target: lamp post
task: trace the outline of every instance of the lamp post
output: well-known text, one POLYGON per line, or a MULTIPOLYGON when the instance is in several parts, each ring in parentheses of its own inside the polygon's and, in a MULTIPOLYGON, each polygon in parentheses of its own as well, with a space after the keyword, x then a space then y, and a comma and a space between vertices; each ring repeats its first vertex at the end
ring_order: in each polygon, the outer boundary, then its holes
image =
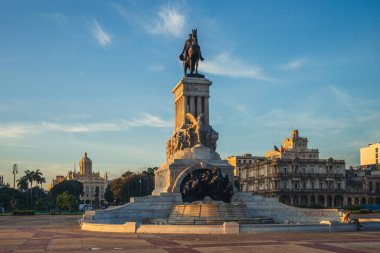
POLYGON ((143 180, 139 179, 140 189, 140 198, 141 196, 141 185, 142 181, 143 180))
POLYGON ((14 164, 13 167, 14 183, 14 189, 16 189, 15 184, 16 179, 15 181, 16 174, 18 174, 18 170, 17 166, 18 168, 17 164, 14 164))

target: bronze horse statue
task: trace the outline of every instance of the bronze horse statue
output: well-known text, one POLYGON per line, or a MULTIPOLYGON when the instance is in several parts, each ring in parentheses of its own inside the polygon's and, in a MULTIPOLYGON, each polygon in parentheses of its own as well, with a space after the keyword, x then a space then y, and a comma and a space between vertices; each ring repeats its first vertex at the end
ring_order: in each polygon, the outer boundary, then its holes
POLYGON ((202 60, 200 47, 198 44, 197 33, 197 29, 192 29, 192 37, 191 44, 188 46, 187 51, 185 54, 186 58, 181 54, 179 59, 183 61, 184 75, 187 76, 187 70, 189 70, 189 76, 194 75, 194 71, 195 71, 195 75, 198 75, 198 63, 200 59, 202 60))

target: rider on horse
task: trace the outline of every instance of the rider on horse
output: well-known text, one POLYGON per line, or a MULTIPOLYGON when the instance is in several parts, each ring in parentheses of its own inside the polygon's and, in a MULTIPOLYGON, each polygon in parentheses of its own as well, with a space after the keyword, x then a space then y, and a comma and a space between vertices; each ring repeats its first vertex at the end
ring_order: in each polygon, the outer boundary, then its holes
MULTIPOLYGON (((185 42, 183 49, 183 50, 180 56, 181 56, 182 60, 185 60, 187 58, 188 54, 189 47, 192 45, 194 39, 192 34, 191 33, 188 36, 188 38, 185 42)), ((200 60, 202 61, 205 59, 202 56, 201 50, 200 52, 200 60)))

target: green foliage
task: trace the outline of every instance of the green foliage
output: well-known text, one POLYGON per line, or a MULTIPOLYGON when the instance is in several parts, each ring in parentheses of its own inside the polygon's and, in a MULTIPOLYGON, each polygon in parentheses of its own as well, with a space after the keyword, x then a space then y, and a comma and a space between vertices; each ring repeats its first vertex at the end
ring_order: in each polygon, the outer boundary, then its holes
POLYGON ((79 198, 80 195, 83 194, 83 184, 80 182, 76 180, 65 180, 55 185, 50 189, 49 194, 50 194, 52 198, 56 199, 58 195, 59 195, 67 191, 68 193, 73 195, 78 198, 79 198))
POLYGON ((77 197, 71 194, 67 191, 66 191, 63 193, 58 195, 57 198, 56 202, 59 207, 64 210, 68 210, 70 212, 77 209, 78 203, 79 203, 77 197))
POLYGON ((149 168, 141 173, 136 173, 128 171, 124 173, 121 177, 116 179, 112 181, 110 185, 106 188, 105 197, 108 203, 116 203, 129 202, 131 197, 136 197, 150 195, 154 188, 154 171, 158 168, 156 167, 152 168, 149 168))
POLYGON ((27 190, 29 188, 28 185, 28 179, 24 176, 22 177, 21 178, 17 180, 17 187, 21 190, 27 190))
POLYGON ((348 210, 360 210, 361 209, 361 205, 347 205, 349 206, 344 206, 343 209, 348 210))
POLYGON ((14 215, 18 216, 23 215, 35 215, 35 212, 32 210, 16 210, 18 211, 14 211, 13 214, 14 215))
POLYGON ((114 203, 114 196, 111 190, 111 184, 108 184, 105 190, 104 196, 105 200, 109 203, 114 203))

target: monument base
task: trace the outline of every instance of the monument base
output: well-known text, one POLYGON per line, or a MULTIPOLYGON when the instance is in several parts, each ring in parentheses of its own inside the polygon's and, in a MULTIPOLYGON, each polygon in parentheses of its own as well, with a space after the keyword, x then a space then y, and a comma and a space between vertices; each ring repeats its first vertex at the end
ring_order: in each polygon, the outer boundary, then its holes
POLYGON ((269 223, 270 220, 277 224, 318 224, 323 221, 329 221, 329 223, 340 223, 341 219, 341 213, 335 209, 320 209, 300 208, 287 205, 279 202, 278 198, 272 197, 254 196, 249 193, 236 192, 230 204, 221 203, 218 207, 218 211, 215 210, 215 204, 208 201, 198 202, 191 204, 182 203, 181 194, 161 194, 157 196, 151 196, 131 198, 131 202, 125 205, 114 207, 104 210, 86 211, 82 219, 82 223, 87 224, 86 231, 89 227, 88 224, 101 224, 105 226, 112 224, 124 224, 130 222, 134 222, 138 225, 149 224, 162 224, 170 225, 170 223, 181 224, 179 223, 188 224, 189 218, 192 214, 195 220, 203 220, 209 214, 209 221, 216 220, 210 217, 214 216, 219 223, 234 221, 238 224, 255 224, 255 222, 244 222, 244 220, 257 220, 257 223, 269 223), (201 205, 211 207, 206 209, 209 213, 201 214, 201 205), (196 211, 193 214, 185 212, 186 205, 192 206, 188 211, 196 211), (236 207, 242 207, 239 212, 230 211, 236 207), (223 220, 223 213, 226 215, 223 220))
POLYGON ((186 148, 175 153, 171 159, 162 165, 160 167, 155 173, 155 189, 152 194, 157 196, 163 193, 176 194, 180 194, 180 186, 184 178, 193 171, 200 169, 211 169, 215 167, 220 169, 222 176, 227 176, 232 183, 233 179, 233 167, 225 160, 222 161, 218 153, 203 145, 198 145, 191 148, 186 148))

